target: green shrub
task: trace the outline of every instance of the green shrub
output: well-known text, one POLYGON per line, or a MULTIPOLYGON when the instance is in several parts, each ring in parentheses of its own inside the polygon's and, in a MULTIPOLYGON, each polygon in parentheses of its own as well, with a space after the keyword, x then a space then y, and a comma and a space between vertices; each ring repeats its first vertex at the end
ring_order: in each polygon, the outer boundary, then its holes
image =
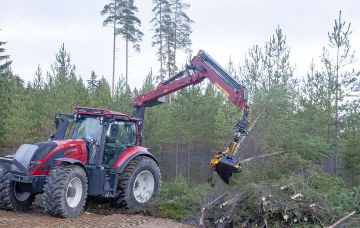
POLYGON ((174 182, 167 181, 162 183, 162 187, 161 191, 160 196, 155 202, 155 207, 157 207, 159 212, 159 216, 164 217, 180 220, 196 215, 200 212, 202 202, 209 192, 210 192, 211 188, 208 184, 202 184, 194 186, 191 186, 184 178, 180 178, 178 181, 174 182))

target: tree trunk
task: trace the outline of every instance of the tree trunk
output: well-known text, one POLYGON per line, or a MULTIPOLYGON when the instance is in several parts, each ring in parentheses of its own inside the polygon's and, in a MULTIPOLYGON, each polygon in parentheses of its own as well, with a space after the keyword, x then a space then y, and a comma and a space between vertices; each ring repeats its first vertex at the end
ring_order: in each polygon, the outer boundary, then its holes
POLYGON ((162 22, 163 24, 162 19, 162 5, 160 2, 160 15, 159 13, 160 21, 160 32, 159 36, 161 37, 159 37, 160 43, 160 81, 162 82, 164 81, 164 77, 163 72, 164 72, 163 67, 163 36, 162 31, 163 29, 162 22))
POLYGON ((114 20, 113 33, 113 62, 112 79, 112 97, 114 97, 114 89, 115 73, 115 59, 116 43, 116 20, 114 20))
POLYGON ((336 173, 337 169, 337 165, 338 147, 338 140, 339 122, 338 124, 339 112, 338 104, 339 100, 339 46, 337 49, 336 71, 335 88, 335 121, 334 125, 335 129, 334 136, 334 151, 335 149, 334 158, 334 164, 333 162, 334 168, 334 173, 336 173))
POLYGON ((176 143, 175 158, 175 182, 177 181, 178 171, 178 156, 179 144, 179 140, 177 135, 176 139, 176 143))
POLYGON ((126 85, 125 89, 127 92, 128 78, 128 39, 126 39, 126 71, 125 78, 126 76, 125 83, 125 87, 126 85))

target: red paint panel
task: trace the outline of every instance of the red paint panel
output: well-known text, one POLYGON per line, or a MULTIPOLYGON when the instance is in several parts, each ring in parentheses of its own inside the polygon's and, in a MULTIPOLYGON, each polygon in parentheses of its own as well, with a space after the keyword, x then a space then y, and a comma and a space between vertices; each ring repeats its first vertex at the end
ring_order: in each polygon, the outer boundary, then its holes
POLYGON ((58 146, 41 160, 41 164, 37 167, 29 171, 34 175, 46 175, 51 171, 49 170, 42 170, 42 168, 46 163, 49 159, 52 159, 52 156, 61 150, 65 150, 64 153, 64 157, 66 158, 70 158, 78 160, 83 164, 87 164, 88 157, 87 156, 87 152, 86 143, 84 140, 80 139, 71 139, 67 140, 58 140, 54 141, 58 146))
POLYGON ((143 147, 139 146, 132 146, 128 148, 127 148, 119 157, 113 165, 113 168, 116 168, 121 166, 125 161, 133 155, 139 152, 147 152, 147 149, 143 147))

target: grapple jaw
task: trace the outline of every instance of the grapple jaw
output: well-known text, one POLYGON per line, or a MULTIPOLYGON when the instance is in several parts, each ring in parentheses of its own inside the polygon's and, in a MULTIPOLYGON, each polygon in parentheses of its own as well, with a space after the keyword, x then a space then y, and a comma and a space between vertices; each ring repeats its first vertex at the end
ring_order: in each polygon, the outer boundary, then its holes
POLYGON ((211 166, 221 179, 223 181, 227 184, 229 184, 230 178, 231 178, 233 173, 237 173, 241 171, 241 167, 240 164, 231 157, 226 156, 224 153, 219 153, 215 155, 210 164, 211 166))

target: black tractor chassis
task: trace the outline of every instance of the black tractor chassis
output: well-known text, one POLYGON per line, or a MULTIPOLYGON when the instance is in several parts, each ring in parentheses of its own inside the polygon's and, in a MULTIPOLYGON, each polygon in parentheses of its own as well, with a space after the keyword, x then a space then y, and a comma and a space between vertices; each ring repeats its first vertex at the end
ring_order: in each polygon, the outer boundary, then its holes
POLYGON ((46 175, 38 175, 34 176, 26 170, 26 168, 14 158, 12 156, 9 156, 5 157, 0 157, 0 165, 4 168, 3 173, 5 173, 9 172, 10 174, 10 178, 11 180, 21 184, 21 188, 22 188, 27 191, 35 194, 40 193, 43 191, 43 187, 45 183, 46 175))

